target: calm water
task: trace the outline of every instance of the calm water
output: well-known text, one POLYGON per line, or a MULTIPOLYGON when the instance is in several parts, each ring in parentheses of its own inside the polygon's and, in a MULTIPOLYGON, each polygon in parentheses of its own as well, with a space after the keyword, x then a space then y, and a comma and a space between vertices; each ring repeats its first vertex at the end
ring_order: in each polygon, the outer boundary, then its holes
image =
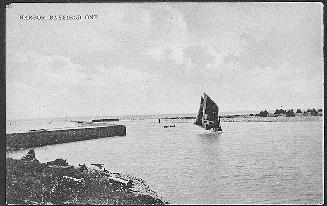
MULTIPOLYGON (((150 187, 167 201, 173 204, 316 204, 323 203, 323 121, 302 122, 222 122, 224 132, 220 135, 207 133, 191 123, 174 123, 176 128, 163 128, 163 124, 147 121, 119 122, 127 126, 127 137, 114 137, 42 147, 36 149, 36 158, 43 162, 61 158, 67 159, 70 164, 77 165, 81 163, 103 163, 108 170, 129 174, 144 179, 150 187)), ((26 154, 27 150, 6 154, 10 157, 19 158, 26 154)))

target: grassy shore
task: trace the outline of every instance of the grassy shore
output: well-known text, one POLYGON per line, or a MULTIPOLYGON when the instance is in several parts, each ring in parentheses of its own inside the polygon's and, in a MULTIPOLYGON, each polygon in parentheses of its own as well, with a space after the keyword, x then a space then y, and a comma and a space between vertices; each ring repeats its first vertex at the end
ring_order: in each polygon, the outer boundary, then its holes
MULTIPOLYGON (((273 114, 268 114, 270 115, 266 117, 262 117, 254 114, 235 114, 231 115, 221 115, 220 118, 221 122, 288 122, 309 121, 322 121, 324 116, 320 115, 316 116, 310 115, 301 115, 295 114, 297 115, 288 117, 283 115, 279 116, 273 116, 273 114)), ((178 117, 167 117, 159 119, 163 122, 167 121, 186 122, 194 122, 196 118, 196 116, 187 116, 185 117, 182 116, 178 117)))
POLYGON ((288 122, 307 121, 321 121, 323 120, 323 116, 296 116, 292 117, 280 116, 274 117, 272 116, 268 117, 264 117, 245 115, 227 115, 225 116, 221 116, 221 121, 224 122, 288 122))
MULTIPOLYGON (((6 179, 6 200, 7 204, 54 204, 58 205, 67 204, 85 204, 108 205, 162 205, 167 204, 153 192, 147 194, 144 192, 132 190, 117 183, 106 176, 101 171, 88 168, 82 170, 69 165, 64 167, 59 166, 55 167, 40 162, 34 158, 29 160, 6 158, 6 168, 7 172, 6 179)), ((133 180, 133 184, 137 183, 133 180)))

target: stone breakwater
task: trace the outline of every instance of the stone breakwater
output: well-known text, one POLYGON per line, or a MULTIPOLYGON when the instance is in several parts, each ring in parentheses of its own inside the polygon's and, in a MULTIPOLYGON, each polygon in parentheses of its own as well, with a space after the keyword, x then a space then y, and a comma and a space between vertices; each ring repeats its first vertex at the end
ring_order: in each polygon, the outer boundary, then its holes
POLYGON ((117 136, 126 136, 126 127, 123 125, 109 125, 111 126, 99 127, 77 128, 68 129, 54 130, 49 131, 45 130, 32 131, 24 133, 16 133, 6 134, 6 142, 7 150, 14 150, 45 146, 48 145, 79 141, 101 138, 117 136))

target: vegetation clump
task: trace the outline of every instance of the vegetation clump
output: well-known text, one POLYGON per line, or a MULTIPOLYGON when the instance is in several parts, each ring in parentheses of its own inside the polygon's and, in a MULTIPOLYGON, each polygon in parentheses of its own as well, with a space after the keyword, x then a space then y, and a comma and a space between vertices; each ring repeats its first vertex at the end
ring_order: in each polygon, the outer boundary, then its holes
POLYGON ((265 110, 263 111, 262 111, 258 114, 257 115, 257 116, 262 117, 268 117, 269 113, 265 110))
POLYGON ((293 109, 291 109, 287 111, 285 115, 287 116, 285 117, 294 117, 295 115, 293 111, 293 109))
MULTIPOLYGON (((317 110, 313 108, 314 109, 309 109, 306 111, 305 111, 302 113, 301 109, 297 109, 295 113, 294 113, 293 109, 286 110, 280 109, 276 109, 272 116, 274 116, 274 117, 279 116, 294 117, 298 115, 302 115, 307 116, 309 115, 314 116, 322 116, 322 109, 319 109, 317 110)), ((267 117, 271 116, 266 110, 262 111, 261 111, 257 114, 255 116, 263 117, 267 117)))
POLYGON ((157 197, 146 194, 136 193, 116 182, 112 181, 104 175, 101 171, 97 170, 85 169, 85 167, 76 168, 65 163, 66 161, 62 159, 58 159, 49 164, 41 163, 34 158, 30 158, 34 151, 20 160, 9 158, 6 159, 6 167, 7 171, 6 180, 6 198, 7 204, 60 204, 90 204, 111 205, 115 204, 124 205, 158 205, 169 204, 157 197))
POLYGON ((322 109, 319 109, 317 112, 317 110, 313 108, 314 109, 309 109, 303 113, 305 114, 303 115, 309 115, 318 116, 320 111, 321 113, 322 111, 322 109))

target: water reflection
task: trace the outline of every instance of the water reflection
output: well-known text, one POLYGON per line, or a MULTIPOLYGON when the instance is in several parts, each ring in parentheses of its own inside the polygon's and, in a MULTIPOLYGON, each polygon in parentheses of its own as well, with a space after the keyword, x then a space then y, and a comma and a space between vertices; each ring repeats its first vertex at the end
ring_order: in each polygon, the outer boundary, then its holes
MULTIPOLYGON (((199 139, 202 144, 200 145, 201 151, 202 152, 201 157, 206 160, 205 162, 206 166, 210 165, 214 165, 214 167, 219 167, 219 165, 221 162, 221 154, 220 154, 223 149, 221 144, 221 140, 222 136, 221 133, 201 133, 203 134, 198 134, 199 139)), ((212 170, 215 171, 216 171, 216 169, 212 170)))
POLYGON ((222 136, 222 133, 214 132, 210 133, 206 133, 198 134, 198 138, 199 137, 201 142, 205 144, 211 145, 216 144, 219 142, 222 136))

